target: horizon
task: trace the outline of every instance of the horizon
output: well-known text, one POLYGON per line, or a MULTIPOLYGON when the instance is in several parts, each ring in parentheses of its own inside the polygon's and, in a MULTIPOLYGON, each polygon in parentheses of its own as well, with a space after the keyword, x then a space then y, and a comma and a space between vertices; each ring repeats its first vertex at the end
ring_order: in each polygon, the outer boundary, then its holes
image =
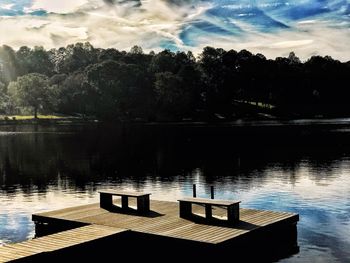
POLYGON ((79 42, 89 42, 95 47, 129 50, 134 45, 141 46, 145 52, 167 49, 174 51, 191 51, 198 55, 205 46, 213 46, 217 48, 240 50, 245 49, 255 54, 260 52, 269 59, 286 56, 293 51, 303 62, 314 55, 327 56, 345 62, 350 60, 350 53, 347 46, 350 39, 349 23, 350 3, 344 0, 321 1, 317 0, 297 0, 292 3, 282 0, 247 1, 219 0, 183 0, 179 1, 169 0, 78 0, 73 2, 66 0, 58 2, 47 0, 4 0, 0 7, 0 29, 13 33, 3 35, 0 44, 10 46, 17 49, 21 46, 42 46, 47 49, 60 47, 79 42))

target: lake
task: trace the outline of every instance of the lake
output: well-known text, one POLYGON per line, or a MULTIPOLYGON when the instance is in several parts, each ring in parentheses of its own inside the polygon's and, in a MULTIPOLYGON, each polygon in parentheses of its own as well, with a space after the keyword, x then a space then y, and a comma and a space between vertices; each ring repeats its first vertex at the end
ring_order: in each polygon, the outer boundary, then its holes
POLYGON ((210 197, 210 186, 215 186, 215 198, 242 200, 241 207, 293 212, 299 213, 298 236, 299 253, 279 260, 279 262, 350 262, 350 119, 335 119, 331 120, 265 121, 239 121, 228 124, 205 125, 201 123, 191 124, 134 124, 114 126, 110 125, 1 125, 0 131, 0 244, 21 241, 34 237, 35 231, 30 215, 34 213, 99 201, 97 191, 101 189, 120 188, 153 192, 151 198, 174 201, 181 196, 192 195, 192 184, 197 184, 197 196, 210 197))

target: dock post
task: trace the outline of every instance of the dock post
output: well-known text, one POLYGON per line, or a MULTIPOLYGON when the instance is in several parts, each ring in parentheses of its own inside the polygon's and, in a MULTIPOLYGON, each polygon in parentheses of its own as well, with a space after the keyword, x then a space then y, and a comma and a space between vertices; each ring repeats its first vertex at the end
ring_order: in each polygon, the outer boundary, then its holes
POLYGON ((206 204, 205 207, 205 215, 206 219, 211 220, 212 218, 212 208, 211 204, 206 204))
POLYGON ((100 193, 100 207, 103 208, 108 209, 112 207, 113 205, 113 203, 112 196, 108 194, 102 193, 100 193))
POLYGON ((180 209, 179 210, 179 214, 180 218, 190 218, 192 214, 192 204, 190 202, 186 202, 180 201, 179 204, 180 209))
POLYGON ((240 217, 239 214, 239 203, 237 203, 232 206, 227 207, 227 218, 229 223, 233 224, 237 223, 240 219, 238 218, 240 217))
POLYGON ((121 205, 122 209, 126 209, 124 210, 128 209, 128 196, 122 196, 121 199, 121 205))
POLYGON ((196 184, 193 184, 193 197, 196 197, 196 184))
POLYGON ((211 199, 214 199, 214 186, 211 186, 211 199))

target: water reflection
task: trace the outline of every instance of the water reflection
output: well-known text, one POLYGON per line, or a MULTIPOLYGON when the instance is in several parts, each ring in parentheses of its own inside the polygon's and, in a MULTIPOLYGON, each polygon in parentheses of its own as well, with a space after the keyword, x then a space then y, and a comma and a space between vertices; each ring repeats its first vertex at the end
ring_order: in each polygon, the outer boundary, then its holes
POLYGON ((241 199, 243 207, 288 211, 300 213, 301 219, 298 226, 300 253, 282 261, 289 262, 315 262, 342 262, 350 260, 350 253, 347 248, 350 244, 350 200, 349 194, 350 190, 350 133, 344 131, 344 121, 338 127, 332 122, 326 122, 327 126, 307 127, 300 125, 263 125, 255 127, 244 125, 216 128, 212 127, 206 128, 195 126, 126 126, 122 127, 70 126, 0 126, 0 242, 14 242, 27 239, 34 235, 34 229, 31 220, 31 213, 98 201, 96 191, 103 188, 120 187, 132 190, 138 189, 153 192, 152 199, 173 200, 185 195, 191 195, 193 182, 198 184, 198 196, 210 196, 210 185, 214 185, 216 198, 241 199))

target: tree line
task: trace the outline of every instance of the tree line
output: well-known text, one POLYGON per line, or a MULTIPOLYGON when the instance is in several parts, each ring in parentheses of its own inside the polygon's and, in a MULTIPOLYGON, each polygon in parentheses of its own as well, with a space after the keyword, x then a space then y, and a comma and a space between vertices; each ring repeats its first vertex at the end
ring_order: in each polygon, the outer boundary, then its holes
POLYGON ((274 115, 285 117, 350 116, 349 98, 350 62, 341 62, 330 57, 313 56, 303 63, 292 51, 288 57, 278 57, 274 60, 268 59, 262 54, 253 54, 246 50, 238 51, 207 47, 196 57, 190 52, 164 50, 157 53, 152 51, 146 54, 140 46, 135 46, 128 52, 111 48, 105 49, 93 47, 90 43, 77 43, 65 47, 47 50, 42 47, 21 47, 17 50, 5 45, 0 48, 0 114, 19 114, 31 111, 36 118, 38 113, 52 113, 97 118, 103 120, 125 120, 170 121, 187 119, 196 120, 214 120, 218 118, 228 120, 257 113, 264 108, 258 105, 267 105, 268 112, 274 115), (252 104, 256 106, 252 112, 252 104))

